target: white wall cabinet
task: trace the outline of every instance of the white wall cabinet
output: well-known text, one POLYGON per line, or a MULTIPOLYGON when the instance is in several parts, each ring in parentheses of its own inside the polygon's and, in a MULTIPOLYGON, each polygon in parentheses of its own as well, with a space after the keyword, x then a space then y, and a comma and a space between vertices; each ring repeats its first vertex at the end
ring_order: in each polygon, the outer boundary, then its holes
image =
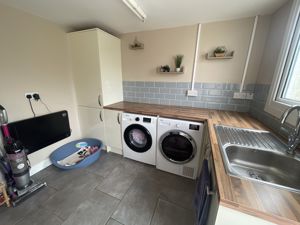
POLYGON ((69 33, 68 36, 69 41, 73 75, 77 101, 79 117, 81 128, 81 132, 84 137, 92 137, 100 139, 106 144, 107 141, 115 149, 121 154, 121 137, 115 129, 121 130, 120 125, 116 123, 112 123, 115 119, 117 112, 111 112, 113 115, 104 115, 103 106, 115 103, 123 100, 121 53, 120 39, 109 34, 99 29, 93 29, 69 33), (106 134, 113 134, 117 136, 109 136, 106 140, 106 134), (108 119, 107 126, 105 126, 105 119, 108 119))
POLYGON ((106 137, 106 142, 107 146, 109 146, 111 151, 119 154, 123 154, 122 151, 122 146, 121 121, 121 116, 122 112, 121 111, 111 110, 105 109, 104 112, 105 127, 106 137))
POLYGON ((120 39, 109 34, 97 28, 88 30, 73 32, 68 34, 69 38, 72 63, 72 68, 77 98, 78 105, 90 107, 100 107, 118 102, 123 100, 121 53, 120 39))

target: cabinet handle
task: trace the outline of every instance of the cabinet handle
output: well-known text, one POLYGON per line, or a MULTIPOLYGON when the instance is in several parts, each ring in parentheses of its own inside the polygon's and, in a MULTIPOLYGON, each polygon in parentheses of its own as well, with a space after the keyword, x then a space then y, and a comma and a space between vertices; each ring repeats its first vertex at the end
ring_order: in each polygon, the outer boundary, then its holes
POLYGON ((121 113, 118 113, 117 120, 118 124, 120 124, 120 117, 121 113))
POLYGON ((99 114, 100 121, 103 122, 102 111, 102 109, 99 114))
POLYGON ((98 102, 99 106, 102 106, 101 99, 101 95, 99 93, 98 98, 98 102))
POLYGON ((214 195, 215 193, 213 190, 212 192, 208 186, 206 186, 206 189, 207 195, 214 195))
POLYGON ((211 151, 211 147, 210 143, 207 143, 205 149, 204 158, 207 159, 209 158, 211 151))

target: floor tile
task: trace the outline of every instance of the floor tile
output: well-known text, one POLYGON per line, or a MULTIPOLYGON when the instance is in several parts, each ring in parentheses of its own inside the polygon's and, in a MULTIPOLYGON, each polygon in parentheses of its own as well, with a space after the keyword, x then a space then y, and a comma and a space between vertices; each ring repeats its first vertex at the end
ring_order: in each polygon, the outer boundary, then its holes
MULTIPOLYGON (((102 177, 100 177, 96 178, 96 175, 87 174, 89 173, 84 169, 78 169, 74 170, 62 170, 56 171, 51 175, 48 176, 44 179, 47 183, 47 185, 52 187, 56 189, 57 190, 63 190, 61 189, 72 187, 81 183, 85 180, 87 180, 85 176, 94 176, 96 180, 99 180, 99 182, 102 181, 102 177)), ((44 178, 40 179, 43 180, 43 179, 44 178)))
POLYGON ((100 159, 96 162, 90 166, 85 169, 90 172, 106 178, 112 171, 115 168, 119 165, 123 158, 122 156, 112 153, 107 153, 104 151, 102 151, 101 154, 100 159))
POLYGON ((163 186, 173 186, 179 184, 177 183, 184 179, 188 179, 163 171, 157 169, 153 166, 148 165, 144 165, 143 169, 141 171, 140 175, 146 177, 150 179, 152 179, 157 183, 158 183, 163 186))
POLYGON ((139 171, 140 165, 134 162, 127 160, 123 160, 117 167, 113 169, 111 173, 97 186, 97 189, 110 195, 119 199, 122 199, 124 195, 127 191, 134 180, 139 171))
POLYGON ((17 223, 15 224, 18 225, 61 225, 63 221, 59 218, 53 214, 49 211, 42 208, 40 209, 27 215, 27 216, 17 223))
POLYGON ((117 221, 113 219, 109 219, 109 220, 106 225, 124 225, 122 224, 117 221))
MULTIPOLYGON (((103 152, 99 160, 94 164, 87 168, 78 170, 64 171, 51 166, 33 176, 33 178, 39 180, 48 182, 48 186, 25 201, 15 208, 0 207, 0 225, 14 225, 39 224, 47 225, 50 224, 62 225, 60 223, 76 225, 149 225, 152 219, 152 224, 161 224, 180 223, 181 219, 176 219, 176 223, 174 222, 172 217, 174 213, 170 213, 172 210, 183 218, 192 213, 193 197, 195 182, 191 180, 158 170, 153 166, 140 163, 115 154, 103 152), (52 218, 45 222, 44 219, 48 217, 52 218)), ((187 225, 189 224, 189 219, 186 219, 187 225)))
POLYGON ((124 224, 129 225, 146 225, 150 224, 151 219, 154 212, 159 195, 161 187, 154 182, 150 179, 139 177, 134 182, 122 200, 117 209, 111 217, 124 224))
POLYGON ((44 187, 44 188, 35 193, 29 198, 24 201, 14 208, 7 208, 4 206, 0 207, 0 225, 13 225, 22 219, 27 215, 34 212, 43 206, 48 199, 56 193, 56 190, 50 187, 44 187))
POLYGON ((190 211, 175 205, 164 200, 159 199, 158 204, 156 209, 152 220, 151 225, 194 225, 194 214, 190 211))
POLYGON ((192 210, 194 209, 193 203, 196 181, 191 179, 179 176, 166 172, 158 170, 155 168, 145 166, 144 171, 140 175, 149 179, 151 179, 162 187, 161 190, 160 198, 164 199, 179 205, 185 208, 192 210))
POLYGON ((187 178, 181 177, 176 177, 178 178, 176 182, 174 182, 169 185, 165 185, 162 190, 160 196, 160 198, 176 204, 182 207, 190 210, 194 210, 194 203, 193 205, 195 189, 196 181, 187 178))
POLYGON ((52 165, 49 166, 41 171, 40 171, 32 176, 33 179, 45 179, 50 176, 54 176, 59 174, 63 171, 62 170, 52 165))
POLYGON ((85 225, 105 225, 106 223, 117 206, 119 202, 120 201, 116 199, 96 190, 95 189, 92 193, 86 200, 79 204, 77 208, 63 224, 64 225, 72 225, 76 224, 85 225))
POLYGON ((102 181, 100 177, 96 175, 87 173, 86 172, 85 176, 80 176, 77 180, 71 181, 72 185, 71 187, 70 184, 66 184, 68 188, 63 188, 60 190, 47 201, 46 202, 44 207, 60 217, 60 218, 67 219, 78 206, 81 203, 87 199, 98 184, 102 181))

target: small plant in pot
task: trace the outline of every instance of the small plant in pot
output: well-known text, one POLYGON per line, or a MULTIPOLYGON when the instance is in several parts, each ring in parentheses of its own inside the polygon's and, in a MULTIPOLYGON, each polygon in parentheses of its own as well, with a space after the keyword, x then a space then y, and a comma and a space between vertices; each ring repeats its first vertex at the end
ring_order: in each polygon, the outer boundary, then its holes
POLYGON ((227 49, 223 46, 221 46, 217 47, 214 51, 215 58, 216 57, 224 57, 226 54, 227 49))
POLYGON ((164 65, 166 66, 161 66, 160 69, 161 72, 170 72, 170 68, 169 65, 164 65))
POLYGON ((176 54, 175 59, 176 72, 180 72, 181 70, 181 66, 183 58, 183 55, 177 55, 176 54))

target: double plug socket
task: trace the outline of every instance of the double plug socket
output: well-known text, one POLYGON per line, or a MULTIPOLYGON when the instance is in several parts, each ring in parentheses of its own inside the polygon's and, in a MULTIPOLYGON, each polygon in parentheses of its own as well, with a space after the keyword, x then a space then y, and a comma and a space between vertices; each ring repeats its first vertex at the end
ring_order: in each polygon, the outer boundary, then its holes
POLYGON ((25 94, 25 98, 29 99, 33 99, 37 101, 40 99, 39 93, 37 92, 28 92, 26 93, 25 94))

